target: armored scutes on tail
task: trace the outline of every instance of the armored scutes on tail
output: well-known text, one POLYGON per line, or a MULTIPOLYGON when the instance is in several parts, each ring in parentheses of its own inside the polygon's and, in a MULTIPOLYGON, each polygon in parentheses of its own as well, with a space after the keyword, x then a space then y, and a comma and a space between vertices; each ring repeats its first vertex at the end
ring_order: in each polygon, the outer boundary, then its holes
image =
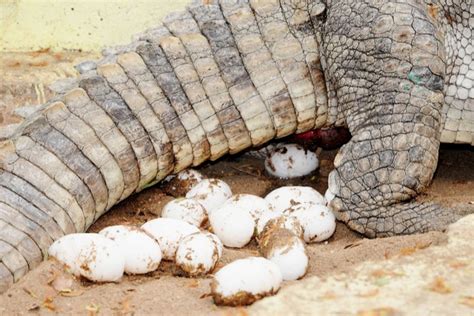
POLYGON ((130 45, 109 50, 101 61, 78 64, 82 76, 68 82, 69 89, 28 117, 18 127, 5 129, 0 134, 0 293, 41 261, 53 241, 66 234, 84 231, 100 216, 123 199, 161 180, 169 173, 254 146, 260 145, 274 138, 326 126, 348 126, 354 138, 339 153, 329 180, 329 189, 334 196, 332 205, 338 216, 352 228, 369 236, 384 236, 441 229, 456 217, 442 207, 410 201, 428 185, 436 169, 439 141, 474 143, 474 74, 473 23, 474 7, 471 0, 457 0, 452 3, 410 1, 403 3, 389 1, 315 0, 213 0, 193 2, 185 11, 169 15, 160 26, 142 34, 130 45))

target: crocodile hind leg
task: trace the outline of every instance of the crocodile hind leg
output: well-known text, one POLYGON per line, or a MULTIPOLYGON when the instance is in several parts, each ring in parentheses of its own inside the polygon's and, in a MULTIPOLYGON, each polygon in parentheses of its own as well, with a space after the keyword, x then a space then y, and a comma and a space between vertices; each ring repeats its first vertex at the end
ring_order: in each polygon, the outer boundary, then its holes
POLYGON ((353 229, 370 237, 375 237, 414 233, 441 229, 457 218, 454 213, 438 205, 417 202, 413 199, 429 185, 437 165, 440 134, 445 68, 445 58, 443 38, 435 15, 430 15, 428 6, 416 2, 403 4, 386 1, 385 6, 376 5, 370 0, 360 1, 336 1, 328 12, 325 37, 322 42, 330 83, 337 96, 339 112, 343 114, 353 137, 349 143, 342 147, 334 162, 336 168, 329 176, 329 190, 334 197, 330 203, 337 217, 353 229), (348 16, 342 12, 352 12, 348 16))

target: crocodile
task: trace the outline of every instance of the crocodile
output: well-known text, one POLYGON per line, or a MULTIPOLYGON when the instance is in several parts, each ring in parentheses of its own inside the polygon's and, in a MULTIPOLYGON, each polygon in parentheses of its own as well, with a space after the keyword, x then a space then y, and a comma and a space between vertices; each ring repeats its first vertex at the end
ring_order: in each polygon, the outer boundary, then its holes
POLYGON ((156 27, 135 36, 131 44, 106 50, 102 59, 78 64, 80 76, 16 127, 3 132, 0 145, 0 291, 4 291, 43 260, 51 243, 66 234, 84 231, 111 207, 133 194, 158 182, 172 173, 293 134, 326 127, 347 127, 353 138, 339 150, 334 162, 335 168, 329 175, 327 196, 338 219, 354 230, 372 238, 439 230, 458 218, 455 212, 442 206, 414 199, 430 184, 436 168, 440 142, 474 144, 474 63, 473 42, 474 6, 470 0, 195 0, 182 11, 170 14, 156 27))

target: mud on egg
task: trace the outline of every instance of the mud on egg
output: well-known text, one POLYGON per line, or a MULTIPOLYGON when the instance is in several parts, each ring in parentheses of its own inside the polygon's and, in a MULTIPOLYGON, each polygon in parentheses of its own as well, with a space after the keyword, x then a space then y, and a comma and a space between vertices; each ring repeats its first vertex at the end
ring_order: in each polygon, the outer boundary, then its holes
POLYGON ((264 297, 276 294, 280 288, 282 280, 282 276, 280 270, 276 264, 264 258, 258 257, 250 257, 244 259, 236 260, 220 269, 214 276, 211 285, 211 294, 216 305, 222 305, 235 306, 248 305, 264 297))

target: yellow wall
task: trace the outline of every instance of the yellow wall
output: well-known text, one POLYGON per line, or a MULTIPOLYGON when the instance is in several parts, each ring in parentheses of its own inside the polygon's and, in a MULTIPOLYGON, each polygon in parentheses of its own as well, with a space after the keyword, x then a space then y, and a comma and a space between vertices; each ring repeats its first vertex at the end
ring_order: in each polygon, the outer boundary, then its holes
POLYGON ((75 1, 69 0, 0 0, 0 51, 25 51, 49 48, 54 50, 69 49, 81 49, 87 51, 95 51, 100 50, 105 46, 128 43, 133 34, 144 30, 159 23, 162 17, 169 12, 179 10, 190 0, 81 0, 75 1))

